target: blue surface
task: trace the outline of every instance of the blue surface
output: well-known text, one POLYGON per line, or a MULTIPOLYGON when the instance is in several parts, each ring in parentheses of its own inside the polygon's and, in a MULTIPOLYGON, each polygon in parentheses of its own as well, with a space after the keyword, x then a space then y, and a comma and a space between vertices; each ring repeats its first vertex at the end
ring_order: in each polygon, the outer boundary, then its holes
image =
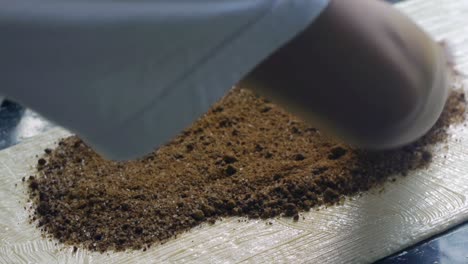
POLYGON ((7 101, 1 105, 0 110, 0 149, 3 149, 18 143, 18 139, 13 136, 15 131, 18 124, 22 118, 24 113, 24 108, 17 104, 7 101))
MULTIPOLYGON (((444 233, 409 248, 392 256, 386 258, 376 262, 376 264, 384 264, 397 263, 401 264, 414 263, 431 263, 435 264, 448 263, 468 263, 468 222, 444 233)), ((19 105, 9 101, 5 101, 0 108, 0 150, 16 144, 27 138, 48 130, 55 126, 49 122, 30 110, 25 109, 19 105)), ((389 2, 396 3, 400 0, 386 0, 389 2)))
POLYGON ((436 264, 447 263, 453 264, 460 263, 468 263, 468 223, 466 223, 439 235, 396 254, 379 261, 375 264, 406 263, 432 263, 436 264))

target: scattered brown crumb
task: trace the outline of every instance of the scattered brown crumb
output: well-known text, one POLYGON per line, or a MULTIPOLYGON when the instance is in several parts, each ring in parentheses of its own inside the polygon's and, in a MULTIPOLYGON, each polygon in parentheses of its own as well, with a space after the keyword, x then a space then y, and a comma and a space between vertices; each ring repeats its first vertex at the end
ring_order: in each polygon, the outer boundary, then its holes
POLYGON ((252 218, 269 218, 282 215, 299 219, 299 213, 324 204, 329 205, 343 201, 343 196, 357 194, 388 180, 394 180, 397 174, 406 175, 409 171, 426 167, 432 159, 430 145, 446 140, 448 125, 464 121, 465 105, 464 93, 459 91, 453 92, 441 117, 434 128, 424 137, 415 143, 400 149, 382 152, 372 152, 356 149, 325 137, 318 131, 276 106, 246 90, 236 88, 207 114, 169 143, 151 154, 139 160, 126 162, 115 162, 104 160, 78 138, 74 136, 61 140, 54 150, 45 150, 48 162, 43 158, 38 159, 38 169, 42 172, 36 177, 29 177, 28 182, 30 197, 34 202, 34 212, 31 218, 47 234, 66 244, 74 245, 73 252, 77 251, 77 246, 97 251, 136 249, 145 249, 155 243, 162 243, 178 234, 204 222, 213 223, 222 216, 246 216, 252 218))
POLYGON ((38 165, 40 166, 44 166, 46 164, 46 160, 42 158, 41 157, 38 161, 38 165))

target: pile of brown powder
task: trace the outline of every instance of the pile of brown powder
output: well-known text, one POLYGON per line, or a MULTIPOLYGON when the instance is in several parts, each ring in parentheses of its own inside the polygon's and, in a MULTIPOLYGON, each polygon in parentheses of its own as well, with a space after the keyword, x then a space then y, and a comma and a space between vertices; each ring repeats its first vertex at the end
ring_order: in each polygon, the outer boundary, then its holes
POLYGON ((452 93, 442 116, 435 127, 423 138, 410 146, 392 151, 373 153, 355 149, 326 137, 317 130, 287 113, 278 107, 246 90, 235 89, 192 126, 167 145, 140 160, 121 163, 103 160, 77 137, 70 137, 61 141, 55 150, 46 149, 46 155, 38 161, 37 176, 31 176, 27 181, 31 198, 34 202, 32 218, 45 233, 65 243, 99 251, 134 249, 145 249, 155 243, 164 241, 205 221, 212 222, 223 216, 246 216, 252 218, 267 218, 282 215, 298 218, 298 213, 319 205, 336 203, 345 195, 351 195, 367 190, 397 174, 405 174, 409 171, 426 166, 432 158, 429 146, 446 139, 448 125, 465 119, 465 97, 461 91, 452 93))

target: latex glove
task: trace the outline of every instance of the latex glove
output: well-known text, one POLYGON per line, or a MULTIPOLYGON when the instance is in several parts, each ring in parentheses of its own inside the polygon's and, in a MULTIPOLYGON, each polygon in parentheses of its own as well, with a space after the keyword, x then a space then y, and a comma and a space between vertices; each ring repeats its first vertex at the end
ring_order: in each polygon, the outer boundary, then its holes
POLYGON ((423 135, 434 125, 442 110, 447 97, 446 58, 440 46, 408 18, 386 3, 373 0, 332 0, 328 7, 312 25, 298 37, 262 63, 241 84, 272 99, 289 110, 322 129, 360 147, 375 149, 393 148, 410 143, 423 135))

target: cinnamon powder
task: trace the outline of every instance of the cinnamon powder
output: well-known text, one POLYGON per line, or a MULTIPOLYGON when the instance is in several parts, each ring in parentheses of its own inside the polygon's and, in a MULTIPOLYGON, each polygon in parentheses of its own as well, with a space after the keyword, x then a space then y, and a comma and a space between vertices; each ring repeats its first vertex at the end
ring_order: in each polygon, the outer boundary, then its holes
POLYGON ((417 142, 397 150, 381 152, 372 152, 356 149, 327 137, 317 130, 264 99, 247 90, 237 88, 233 90, 198 121, 167 144, 146 157, 135 161, 115 162, 104 160, 78 138, 74 136, 61 140, 54 150, 47 149, 37 165, 37 175, 28 178, 29 193, 33 203, 31 218, 44 233, 64 243, 102 252, 108 250, 145 249, 156 243, 160 243, 204 222, 213 222, 221 217, 234 216, 245 216, 251 218, 268 218, 278 216, 286 216, 298 220, 298 213, 324 204, 331 205, 339 202, 341 198, 365 191, 388 180, 394 180, 396 175, 405 175, 412 170, 424 168, 431 162, 432 155, 430 146, 445 140, 447 136, 447 129, 451 124, 463 122, 465 115, 465 97, 462 91, 453 91, 439 120, 429 133, 417 142))

